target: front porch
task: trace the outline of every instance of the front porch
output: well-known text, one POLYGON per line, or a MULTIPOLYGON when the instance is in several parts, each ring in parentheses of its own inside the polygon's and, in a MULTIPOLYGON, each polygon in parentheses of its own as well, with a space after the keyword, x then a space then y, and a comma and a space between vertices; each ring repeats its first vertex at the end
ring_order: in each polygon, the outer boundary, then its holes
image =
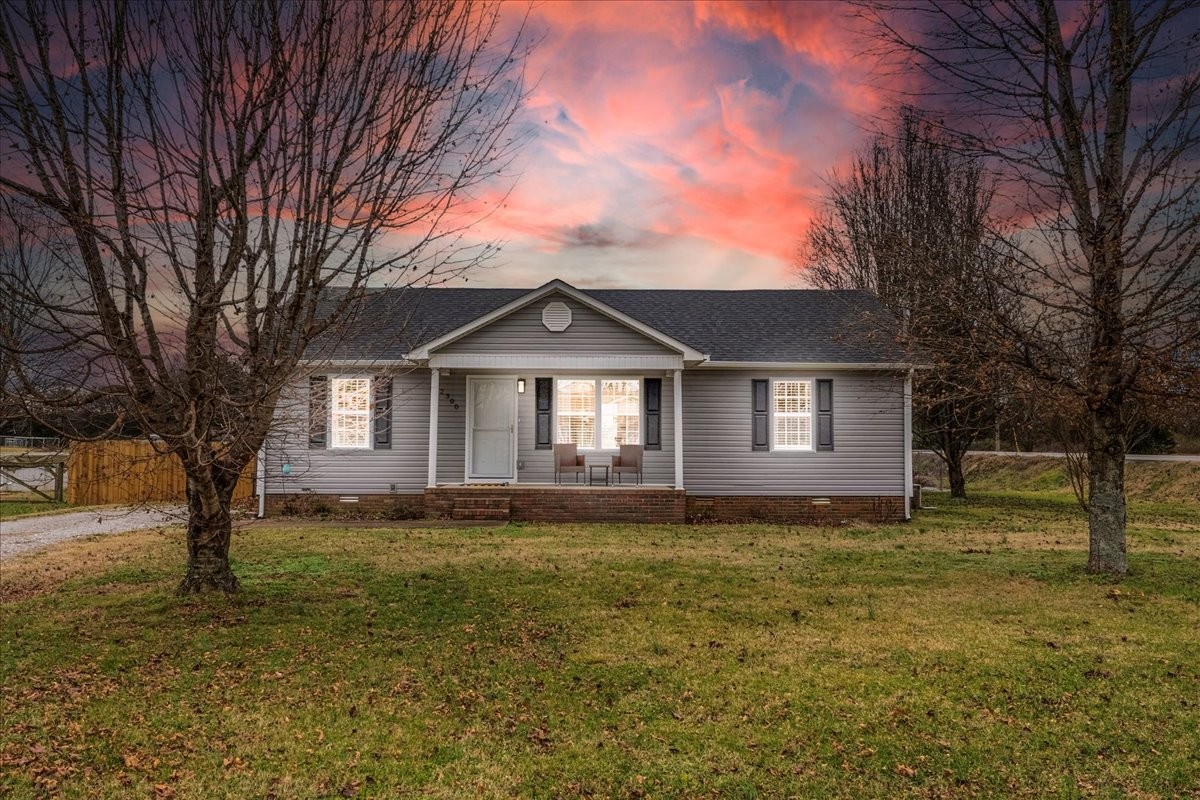
POLYGON ((610 468, 622 442, 643 446, 641 483, 645 488, 670 489, 683 487, 682 430, 682 371, 663 369, 630 369, 630 364, 607 364, 595 373, 566 369, 559 363, 541 369, 519 368, 507 373, 478 368, 430 369, 427 487, 477 484, 551 488, 557 484, 555 442, 575 442, 587 469, 580 475, 564 473, 560 482, 566 487, 620 488, 638 476, 617 473, 610 468), (578 430, 563 434, 573 420, 561 390, 566 384, 595 383, 595 400, 584 409, 583 438, 578 430), (627 389, 627 396, 610 403, 600 390, 615 384, 627 389))
POLYGON ((526 521, 567 522, 586 521, 670 524, 684 523, 686 516, 686 491, 664 486, 590 486, 583 484, 476 484, 447 484, 427 487, 424 494, 424 509, 426 518, 489 521, 526 521))

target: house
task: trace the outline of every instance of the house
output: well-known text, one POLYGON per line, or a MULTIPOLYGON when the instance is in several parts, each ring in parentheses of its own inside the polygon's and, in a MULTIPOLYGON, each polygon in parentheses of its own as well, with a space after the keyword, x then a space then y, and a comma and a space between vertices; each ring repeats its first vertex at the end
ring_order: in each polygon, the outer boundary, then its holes
POLYGON ((277 429, 265 445, 262 473, 268 513, 299 503, 382 509, 422 515, 477 519, 682 521, 688 518, 798 521, 853 518, 908 519, 911 478, 910 365, 889 327, 895 323, 869 293, 850 291, 580 290, 558 279, 537 289, 434 288, 372 291, 349 329, 310 348, 309 359, 279 405, 277 429), (641 485, 606 470, 621 444, 641 445, 641 485), (556 444, 573 444, 586 467, 555 482, 556 444))

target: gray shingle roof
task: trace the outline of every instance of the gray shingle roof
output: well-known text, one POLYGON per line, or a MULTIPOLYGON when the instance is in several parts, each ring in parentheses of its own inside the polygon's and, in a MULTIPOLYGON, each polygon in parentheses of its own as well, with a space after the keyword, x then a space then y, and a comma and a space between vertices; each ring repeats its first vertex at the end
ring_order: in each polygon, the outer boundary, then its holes
MULTIPOLYGON (((838 363, 891 363, 907 361, 904 350, 895 342, 895 320, 871 294, 861 291, 785 290, 712 291, 708 290, 579 290, 585 294, 720 361, 838 363)), ((401 359, 416 346, 436 339, 528 293, 530 289, 420 288, 416 289, 370 291, 361 311, 343 334, 311 347, 309 357, 341 359, 401 359)))

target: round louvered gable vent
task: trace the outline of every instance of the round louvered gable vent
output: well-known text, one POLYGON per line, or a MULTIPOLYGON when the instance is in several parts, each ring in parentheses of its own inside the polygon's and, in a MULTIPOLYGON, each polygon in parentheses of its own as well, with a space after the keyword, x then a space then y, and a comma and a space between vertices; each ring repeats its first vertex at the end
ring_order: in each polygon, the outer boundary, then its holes
POLYGON ((572 313, 570 308, 562 302, 555 301, 547 304, 543 309, 542 316, 543 325, 552 332, 560 332, 565 330, 572 324, 572 313))

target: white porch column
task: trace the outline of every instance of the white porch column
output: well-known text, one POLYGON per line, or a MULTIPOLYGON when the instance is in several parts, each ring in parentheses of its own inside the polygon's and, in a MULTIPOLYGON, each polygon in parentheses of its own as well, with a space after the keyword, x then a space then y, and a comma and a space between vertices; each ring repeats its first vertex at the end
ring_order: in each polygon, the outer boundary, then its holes
POLYGON ((683 489, 683 415, 682 392, 682 370, 676 369, 673 373, 673 390, 674 404, 673 408, 674 438, 674 456, 675 488, 683 489))
POLYGON ((904 379, 903 400, 904 474, 904 501, 905 519, 911 519, 911 508, 913 477, 912 435, 912 370, 904 379))
POLYGON ((431 487, 436 486, 437 480, 438 415, 440 401, 439 369, 431 369, 431 386, 429 415, 428 469, 427 485, 431 487))

